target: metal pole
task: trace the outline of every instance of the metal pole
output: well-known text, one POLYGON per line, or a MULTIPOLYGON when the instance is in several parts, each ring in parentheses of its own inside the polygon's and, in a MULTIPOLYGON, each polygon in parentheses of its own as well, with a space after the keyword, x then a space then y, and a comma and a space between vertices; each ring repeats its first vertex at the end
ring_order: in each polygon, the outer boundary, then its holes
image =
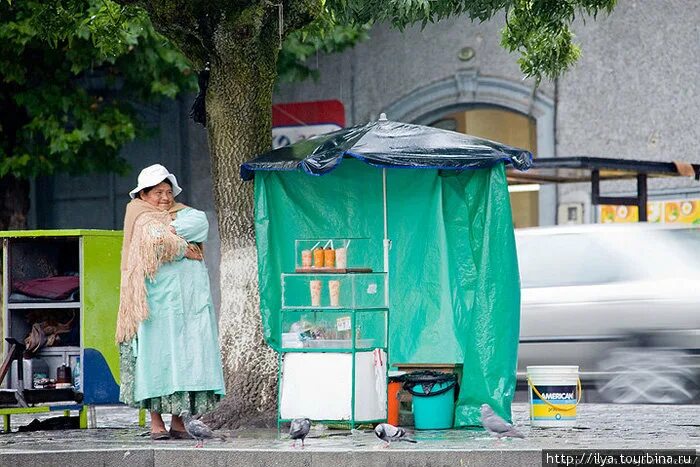
POLYGON ((383 238, 384 272, 386 273, 385 292, 385 305, 388 305, 389 289, 388 285, 389 283, 388 279, 389 275, 389 251, 391 247, 391 242, 388 238, 388 224, 387 201, 387 195, 386 168, 382 168, 383 196, 383 214, 384 240, 383 238))
POLYGON ((647 222, 647 201, 648 197, 647 190, 647 175, 641 173, 637 175, 637 195, 638 217, 639 222, 647 222))
MULTIPOLYGON (((383 218, 384 236, 384 240, 388 239, 387 211, 387 205, 386 182, 386 168, 382 168, 383 196, 383 218)), ((385 263, 385 268, 387 265, 385 263)))

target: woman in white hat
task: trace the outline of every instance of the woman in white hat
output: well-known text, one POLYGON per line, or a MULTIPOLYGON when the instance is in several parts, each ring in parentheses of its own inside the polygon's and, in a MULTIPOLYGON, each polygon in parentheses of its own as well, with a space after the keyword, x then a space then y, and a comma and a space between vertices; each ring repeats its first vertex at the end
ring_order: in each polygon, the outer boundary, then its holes
POLYGON ((203 212, 175 202, 174 198, 182 191, 174 175, 161 165, 157 164, 144 168, 139 175, 137 187, 129 193, 132 199, 126 209, 121 268, 121 292, 116 337, 120 345, 121 384, 119 400, 134 407, 151 410, 151 439, 189 438, 179 414, 184 411, 201 414, 212 410, 225 392, 215 313, 211 298, 209 279, 201 248, 208 234, 208 222, 203 212), (170 431, 166 430, 162 417, 163 412, 173 414, 170 431))

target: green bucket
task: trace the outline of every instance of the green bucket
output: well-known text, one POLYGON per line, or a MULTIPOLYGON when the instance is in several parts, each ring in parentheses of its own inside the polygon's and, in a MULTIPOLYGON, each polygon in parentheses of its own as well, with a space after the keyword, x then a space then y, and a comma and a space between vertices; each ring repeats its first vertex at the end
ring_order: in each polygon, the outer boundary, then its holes
POLYGON ((414 420, 415 428, 419 430, 444 429, 453 428, 455 397, 455 391, 457 384, 457 375, 432 371, 419 371, 405 375, 404 388, 412 395, 414 420))

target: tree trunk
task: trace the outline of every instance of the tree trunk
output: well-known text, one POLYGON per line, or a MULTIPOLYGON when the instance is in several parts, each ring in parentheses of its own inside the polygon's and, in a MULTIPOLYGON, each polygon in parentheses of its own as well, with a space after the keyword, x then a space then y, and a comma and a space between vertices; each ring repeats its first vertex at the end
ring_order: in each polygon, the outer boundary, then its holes
POLYGON ((27 217, 30 205, 29 194, 29 181, 24 179, 18 179, 11 175, 6 175, 0 179, 0 230, 18 230, 27 228, 27 217))
POLYGON ((259 38, 250 38, 243 42, 239 36, 217 33, 217 58, 212 60, 210 77, 206 100, 208 129, 215 200, 221 240, 221 257, 220 270, 222 297, 219 325, 223 363, 228 394, 223 403, 205 418, 212 426, 234 428, 242 425, 271 425, 275 423, 277 384, 277 354, 264 342, 259 304, 253 201, 253 183, 241 181, 239 173, 241 163, 269 149, 271 144, 271 111, 278 45, 272 23, 262 30, 259 38))

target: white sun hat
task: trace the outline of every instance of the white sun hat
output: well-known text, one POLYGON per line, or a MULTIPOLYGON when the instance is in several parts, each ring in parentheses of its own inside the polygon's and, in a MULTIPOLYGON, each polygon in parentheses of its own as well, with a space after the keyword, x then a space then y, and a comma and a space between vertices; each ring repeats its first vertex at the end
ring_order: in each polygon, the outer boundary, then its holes
POLYGON ((182 190, 178 185, 176 177, 171 173, 162 165, 158 164, 154 164, 143 169, 140 173, 137 180, 137 187, 132 190, 128 195, 133 199, 143 189, 157 185, 167 179, 171 182, 174 197, 178 195, 182 190))

